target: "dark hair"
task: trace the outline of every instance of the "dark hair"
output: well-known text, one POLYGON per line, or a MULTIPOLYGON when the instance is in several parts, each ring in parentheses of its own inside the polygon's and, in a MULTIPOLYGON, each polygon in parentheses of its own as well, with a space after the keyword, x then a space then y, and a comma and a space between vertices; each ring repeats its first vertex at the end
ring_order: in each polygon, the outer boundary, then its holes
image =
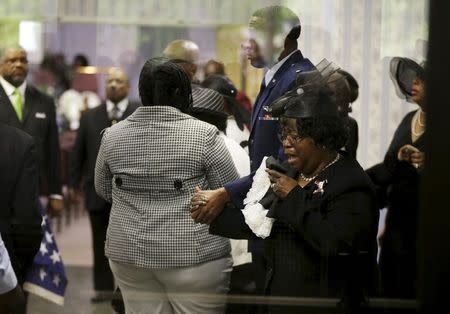
MULTIPOLYGON (((339 151, 346 144, 348 137, 348 131, 340 117, 328 116, 317 116, 319 117, 297 118, 297 127, 298 135, 303 138, 309 137, 315 142, 316 146, 331 151, 339 151)), ((282 125, 286 123, 286 117, 281 120, 282 125)))
POLYGON ((188 76, 184 70, 178 65, 165 58, 159 57, 157 58, 152 58, 145 63, 141 71, 139 79, 139 93, 143 106, 150 106, 154 105, 175 107, 183 112, 188 112, 192 105, 191 83, 188 76))
POLYGON ((206 122, 215 126, 219 129, 219 131, 225 132, 226 131, 227 123, 227 117, 223 115, 220 115, 205 111, 197 111, 189 113, 192 115, 192 116, 202 121, 206 122))
POLYGON ((78 54, 76 55, 75 56, 73 62, 74 63, 78 61, 80 64, 80 65, 84 67, 89 66, 89 62, 88 57, 82 54, 78 54))
POLYGON ((213 74, 225 75, 225 68, 223 63, 212 59, 208 61, 207 62, 204 67, 205 69, 209 66, 211 65, 215 67, 215 73, 213 74))

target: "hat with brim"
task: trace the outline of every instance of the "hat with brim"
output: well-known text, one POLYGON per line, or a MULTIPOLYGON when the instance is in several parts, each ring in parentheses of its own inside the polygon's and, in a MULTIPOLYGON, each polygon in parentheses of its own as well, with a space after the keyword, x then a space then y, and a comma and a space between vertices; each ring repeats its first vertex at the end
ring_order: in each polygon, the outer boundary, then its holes
POLYGON ((250 123, 250 115, 239 103, 236 99, 237 93, 237 89, 232 82, 228 77, 224 75, 215 74, 207 77, 201 84, 203 87, 207 88, 212 89, 221 94, 233 115, 235 117, 239 127, 242 131, 244 124, 250 123))
POLYGON ((408 101, 412 102, 411 98, 412 96, 412 86, 415 79, 418 78, 424 80, 425 76, 425 69, 420 65, 416 62, 408 58, 398 57, 393 57, 390 63, 390 75, 396 89, 396 92, 399 97, 408 101))
POLYGON ((329 80, 338 69, 334 64, 326 60, 322 60, 313 71, 300 72, 296 79, 296 86, 281 97, 275 100, 270 106, 264 109, 274 118, 286 117, 289 118, 303 118, 326 117, 339 117, 335 96, 329 85, 337 82, 329 80))
POLYGON ((194 84, 192 88, 192 92, 193 104, 191 110, 194 113, 206 113, 217 116, 226 118, 227 116, 224 110, 224 100, 222 96, 217 92, 211 89, 205 88, 195 85, 194 84))

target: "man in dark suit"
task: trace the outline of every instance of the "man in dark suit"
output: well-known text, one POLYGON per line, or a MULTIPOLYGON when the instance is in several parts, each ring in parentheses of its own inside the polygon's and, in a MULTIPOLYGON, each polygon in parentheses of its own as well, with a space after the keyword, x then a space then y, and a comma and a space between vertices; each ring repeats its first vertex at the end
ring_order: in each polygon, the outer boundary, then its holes
POLYGON ((0 151, 4 152, 0 158, 0 188, 0 232, 11 260, 19 285, 24 283, 26 273, 32 264, 34 257, 39 249, 42 236, 41 224, 42 220, 38 207, 38 174, 37 153, 35 143, 32 137, 19 129, 0 123, 0 151))
POLYGON ((25 81, 28 71, 28 65, 27 54, 23 48, 19 47, 9 47, 0 52, 0 122, 4 123, 23 130, 34 138, 38 154, 39 166, 39 194, 49 196, 49 208, 53 214, 59 213, 63 208, 60 173, 60 153, 56 120, 55 107, 53 99, 39 91, 33 86, 25 81))
POLYGON ((92 299, 93 303, 107 300, 114 289, 113 275, 110 270, 109 265, 104 253, 104 249, 111 205, 97 195, 94 186, 94 173, 96 160, 102 137, 102 131, 114 124, 128 117, 139 105, 129 102, 127 98, 129 91, 129 81, 126 73, 119 69, 113 69, 109 72, 106 84, 106 93, 107 99, 105 103, 84 113, 82 117, 70 163, 70 187, 69 194, 71 199, 76 201, 78 197, 78 190, 83 180, 85 203, 90 218, 92 233, 94 257, 94 287, 97 293, 92 299))
MULTIPOLYGON (((256 11, 250 19, 249 28, 251 37, 247 47, 247 55, 253 67, 267 69, 261 88, 254 105, 251 122, 251 131, 249 142, 251 165, 251 175, 229 183, 223 188, 212 191, 203 191, 206 204, 202 207, 193 209, 192 217, 198 222, 209 223, 223 210, 226 202, 231 201, 239 208, 243 208, 243 201, 252 184, 253 175, 259 167, 264 156, 274 156, 284 160, 281 144, 278 138, 278 122, 267 118, 264 108, 270 105, 275 100, 291 89, 299 72, 311 70, 315 67, 308 59, 304 58, 298 47, 297 41, 301 32, 300 20, 296 14, 286 7, 278 6, 271 6, 256 11), (279 38, 283 38, 284 42, 280 43, 279 38)), ((256 276, 257 292, 262 293, 264 285, 264 273, 265 275, 262 241, 255 241, 249 246, 252 252, 256 276)))

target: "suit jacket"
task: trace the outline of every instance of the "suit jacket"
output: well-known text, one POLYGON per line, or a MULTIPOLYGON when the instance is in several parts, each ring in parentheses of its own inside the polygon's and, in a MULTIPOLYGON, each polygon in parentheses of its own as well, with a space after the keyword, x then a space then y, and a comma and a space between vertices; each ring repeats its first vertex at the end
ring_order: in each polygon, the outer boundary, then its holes
POLYGON ((59 145, 58 130, 56 122, 55 105, 52 98, 39 91, 31 84, 27 84, 25 92, 25 97, 23 121, 19 121, 16 113, 6 93, 0 84, 0 122, 7 124, 20 129, 32 136, 35 140, 38 154, 39 166, 39 172, 40 194, 61 194, 60 161, 60 150, 59 145))
POLYGON ((12 264, 20 282, 23 278, 25 269, 32 263, 33 259, 39 248, 42 236, 41 225, 42 220, 38 206, 38 168, 36 147, 33 138, 21 130, 0 123, 0 151, 4 153, 0 157, 0 187, 0 232, 10 255, 12 264))
POLYGON ((99 195, 112 204, 105 249, 106 255, 114 261, 146 268, 161 268, 184 267, 213 260, 227 256, 230 252, 229 240, 209 234, 207 226, 194 223, 190 216, 190 200, 196 186, 206 189, 213 189, 221 187, 227 182, 237 179, 238 175, 230 155, 218 131, 214 126, 198 120, 171 107, 164 106, 138 107, 131 116, 107 129, 104 134, 97 159, 95 174, 95 186, 99 195))
MULTIPOLYGON (((344 157, 319 175, 316 180, 303 188, 295 187, 284 200, 279 201, 277 205, 269 211, 268 216, 276 219, 269 237, 265 241, 265 255, 268 262, 266 277, 266 294, 274 296, 314 297, 341 297, 358 296, 358 301, 364 288, 370 288, 376 275, 376 238, 378 219, 378 212, 373 185, 358 163, 352 157, 344 157), (327 180, 322 194, 315 182, 327 180)), ((241 210, 234 207, 229 207, 211 224, 210 231, 214 234, 244 238, 254 237, 244 220, 241 210)), ((277 308, 273 307, 268 313, 290 313, 287 307, 277 308)))
MULTIPOLYGON (((112 125, 107 113, 106 104, 103 104, 95 108, 89 110, 84 113, 80 121, 80 125, 73 150, 71 154, 69 172, 70 170, 70 186, 78 189, 83 178, 83 185, 86 207, 90 211, 101 210, 106 206, 106 201, 97 195, 94 185, 94 176, 96 160, 102 137, 102 131, 112 125)), ((135 111, 139 104, 129 102, 127 108, 123 115, 122 119, 126 118, 135 111)))
POLYGON ((252 183, 253 174, 259 167, 262 161, 265 156, 271 156, 284 158, 281 148, 281 144, 278 138, 278 122, 270 120, 260 120, 265 114, 264 107, 271 105, 271 103, 291 89, 299 72, 311 70, 315 67, 308 59, 304 58, 299 50, 291 55, 276 73, 271 81, 266 83, 267 86, 262 85, 254 105, 251 121, 251 132, 249 140, 249 149, 251 164, 251 175, 225 185, 225 187, 230 196, 233 203, 238 207, 243 207, 243 201, 252 183))

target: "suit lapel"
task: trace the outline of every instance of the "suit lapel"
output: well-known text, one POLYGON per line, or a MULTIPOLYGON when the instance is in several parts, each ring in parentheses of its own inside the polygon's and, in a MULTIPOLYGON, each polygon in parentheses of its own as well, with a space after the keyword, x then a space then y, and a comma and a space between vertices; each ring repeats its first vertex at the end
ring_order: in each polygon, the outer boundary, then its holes
POLYGON ((2 111, 1 116, 5 115, 4 116, 6 120, 2 122, 6 122, 8 124, 18 128, 22 128, 22 124, 18 118, 16 113, 10 100, 2 86, 0 84, 0 110, 2 111))
POLYGON ((29 117, 33 115, 36 110, 36 103, 35 105, 31 105, 31 98, 32 100, 34 95, 32 88, 27 85, 25 92, 25 98, 23 116, 23 122, 21 122, 25 125, 29 117))
POLYGON ((129 102, 125 111, 124 112, 121 120, 124 120, 125 119, 133 113, 135 109, 135 105, 130 102, 129 102))
POLYGON ((98 120, 101 124, 101 129, 107 128, 111 126, 111 122, 109 118, 106 106, 106 103, 102 103, 104 104, 101 104, 101 109, 99 112, 98 120))

